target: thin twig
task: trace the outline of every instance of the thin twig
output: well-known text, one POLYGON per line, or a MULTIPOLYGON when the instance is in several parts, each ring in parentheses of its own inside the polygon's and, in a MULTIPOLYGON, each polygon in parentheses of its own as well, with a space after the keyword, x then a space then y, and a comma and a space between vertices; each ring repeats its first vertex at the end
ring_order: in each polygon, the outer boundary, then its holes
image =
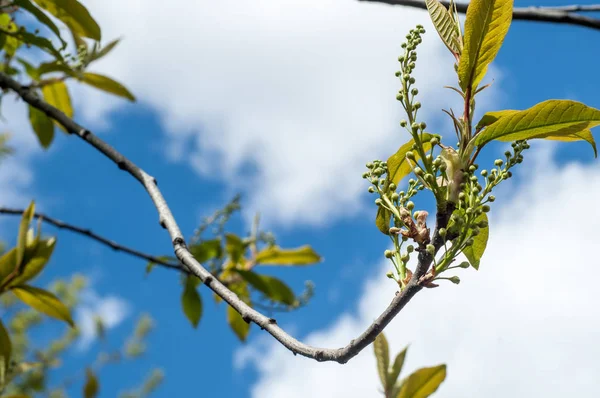
MULTIPOLYGON (((236 310, 247 323, 253 322, 269 333, 284 346, 294 353, 320 361, 334 361, 340 363, 345 363, 374 341, 375 339, 421 288, 420 279, 430 267, 433 257, 424 250, 419 253, 419 261, 412 278, 403 291, 397 293, 383 313, 358 337, 343 348, 329 349, 311 346, 295 339, 278 326, 275 319, 264 315, 245 303, 198 262, 188 250, 180 230, 164 198, 157 186, 156 180, 108 144, 88 130, 78 124, 54 107, 4 73, 0 73, 0 88, 12 90, 26 102, 62 125, 66 131, 77 136, 91 145, 111 160, 121 169, 127 172, 142 184, 152 200, 159 214, 159 224, 169 232, 176 257, 195 275, 214 292, 236 310)), ((452 207, 439 207, 436 217, 436 227, 432 241, 435 246, 440 248, 442 240, 438 233, 439 229, 447 226, 452 207)))
MULTIPOLYGON (((75 226, 54 218, 48 216, 42 213, 36 212, 34 218, 39 219, 60 229, 68 230, 88 237, 117 251, 120 251, 145 260, 153 262, 166 268, 176 270, 182 272, 189 273, 189 271, 179 264, 170 263, 159 258, 122 245, 101 236, 88 229, 75 226)), ((21 215, 26 209, 17 209, 2 207, 0 207, 0 214, 15 215, 21 215)))
MULTIPOLYGON (((535 6, 516 8, 513 9, 513 19, 516 20, 542 22, 573 25, 585 27, 597 30, 600 30, 600 19, 593 18, 577 14, 575 12, 595 12, 600 11, 600 5, 572 5, 568 6, 546 7, 539 7, 535 6)), ((423 9, 427 9, 426 5, 424 0, 358 0, 360 1, 404 6, 423 9)), ((465 14, 469 4, 463 3, 455 3, 457 12, 465 14)), ((439 1, 448 9, 449 1, 439 1)))

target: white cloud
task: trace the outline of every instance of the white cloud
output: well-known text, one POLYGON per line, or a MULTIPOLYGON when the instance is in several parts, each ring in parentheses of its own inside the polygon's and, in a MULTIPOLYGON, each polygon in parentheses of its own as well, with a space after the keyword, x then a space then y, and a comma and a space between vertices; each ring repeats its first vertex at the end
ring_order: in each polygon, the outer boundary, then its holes
MULTIPOLYGON (((431 26, 426 11, 364 3, 354 0, 264 0, 249 2, 226 0, 220 2, 172 0, 167 7, 158 0, 139 1, 91 0, 86 3, 103 27, 106 41, 123 35, 124 41, 96 68, 126 83, 144 103, 157 110, 168 131, 166 153, 173 158, 191 163, 199 172, 217 178, 225 178, 232 190, 247 190, 250 198, 249 214, 261 210, 266 220, 289 225, 293 222, 318 224, 355 213, 360 207, 358 196, 366 188, 360 176, 367 161, 391 155, 408 137, 398 126, 401 106, 394 98, 400 83, 395 77, 400 45, 409 29, 420 23, 429 28, 419 51, 417 84, 424 107, 423 116, 433 128, 443 116, 440 110, 455 94, 441 86, 455 82, 451 57, 431 26)), ((140 139, 144 139, 145 131, 130 131, 140 139)), ((89 105, 93 112, 99 102, 95 99, 89 105)), ((115 107, 106 96, 104 106, 115 107)))
POLYGON ((25 207, 31 199, 29 188, 33 180, 33 174, 30 163, 33 155, 41 149, 28 123, 27 114, 27 106, 13 95, 6 95, 2 100, 2 119, 0 119, 0 133, 8 133, 10 138, 7 144, 14 150, 13 154, 0 161, 0 193, 0 205, 7 206, 25 207))
POLYGON ((100 318, 106 330, 112 329, 117 326, 127 317, 130 312, 130 306, 126 301, 116 296, 111 295, 101 296, 92 288, 86 288, 81 294, 81 302, 76 309, 75 318, 77 326, 81 334, 78 343, 79 350, 86 350, 97 337, 96 332, 96 317, 100 318))
MULTIPOLYGON (((597 285, 600 275, 595 257, 600 220, 596 205, 600 199, 600 166, 574 164, 558 169, 549 158, 550 151, 540 151, 534 168, 530 156, 517 172, 535 176, 535 182, 513 193, 513 198, 491 217, 491 239, 479 272, 470 270, 458 273, 462 280, 461 285, 444 284, 440 287, 419 293, 385 331, 395 354, 410 343, 405 373, 420 367, 446 362, 449 366, 448 377, 437 394, 441 397, 527 397, 598 396, 597 374, 600 370, 597 359, 600 349, 594 342, 600 338, 600 309, 597 305, 597 285)), ((292 355, 264 334, 247 351, 241 350, 237 364, 254 363, 260 376, 252 389, 253 397, 356 397, 375 396, 379 388, 371 346, 345 365, 319 363, 292 355)), ((393 284, 384 277, 386 264, 376 279, 367 282, 355 313, 342 315, 329 327, 311 334, 305 339, 311 344, 328 347, 341 347, 364 330, 388 303, 394 292, 393 284)))

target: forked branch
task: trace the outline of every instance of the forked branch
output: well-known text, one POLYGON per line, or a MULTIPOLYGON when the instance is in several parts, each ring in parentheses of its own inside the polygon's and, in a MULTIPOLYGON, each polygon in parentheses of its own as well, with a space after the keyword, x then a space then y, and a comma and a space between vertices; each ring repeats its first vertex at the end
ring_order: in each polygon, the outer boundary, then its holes
MULTIPOLYGON (((159 215, 159 223, 170 235, 176 257, 208 287, 237 311, 247 323, 253 322, 269 333, 284 346, 294 353, 320 361, 334 361, 340 363, 345 363, 374 341, 374 340, 422 287, 420 281, 430 267, 433 257, 423 249, 419 256, 419 261, 412 278, 405 288, 394 297, 389 305, 377 319, 359 336, 345 347, 332 349, 315 347, 305 344, 291 336, 278 326, 275 319, 264 315, 246 304, 199 263, 188 250, 181 232, 162 194, 158 188, 156 180, 107 143, 40 98, 31 90, 4 73, 0 73, 0 88, 13 91, 28 104, 41 111, 64 127, 68 133, 78 136, 110 159, 121 169, 128 173, 141 183, 154 203, 159 215)), ((436 227, 432 241, 438 250, 442 241, 438 233, 440 228, 445 228, 453 208, 449 205, 438 209, 436 220, 436 227)))

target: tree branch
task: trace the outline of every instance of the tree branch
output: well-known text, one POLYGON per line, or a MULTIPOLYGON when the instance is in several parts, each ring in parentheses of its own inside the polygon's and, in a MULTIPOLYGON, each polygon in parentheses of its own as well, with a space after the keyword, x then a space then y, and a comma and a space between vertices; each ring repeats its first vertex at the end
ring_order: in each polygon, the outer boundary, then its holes
MULTIPOLYGON (((208 287, 237 311, 247 323, 253 322, 269 333, 284 346, 294 353, 320 361, 334 361, 340 363, 345 363, 374 341, 375 339, 389 323, 422 288, 418 275, 429 270, 433 256, 419 256, 419 263, 412 278, 403 290, 395 295, 390 304, 376 320, 357 338, 342 348, 328 349, 311 346, 298 341, 278 326, 276 320, 262 314, 246 304, 198 262, 188 250, 180 230, 162 194, 158 188, 156 180, 108 144, 88 130, 76 123, 59 110, 41 99, 38 95, 4 73, 0 73, 0 88, 12 90, 30 105, 41 111, 62 125, 68 133, 75 135, 91 145, 111 160, 121 169, 127 172, 142 184, 153 202, 159 214, 159 224, 169 232, 176 257, 208 287)), ((442 214, 438 214, 436 218, 437 223, 432 242, 437 242, 440 238, 437 232, 440 228, 445 227, 450 215, 442 208, 442 214)))
MULTIPOLYGON (((123 252, 142 259, 153 262, 168 269, 171 269, 190 274, 189 271, 181 265, 172 263, 162 260, 159 258, 145 253, 119 244, 113 241, 103 237, 95 233, 89 229, 78 227, 48 216, 42 213, 36 212, 34 218, 39 219, 60 229, 68 230, 88 237, 117 251, 123 252)), ((0 214, 15 215, 21 215, 26 209, 15 209, 3 207, 0 207, 0 214)))
MULTIPOLYGON (((595 12, 600 11, 600 5, 573 5, 569 6, 549 7, 540 7, 534 6, 518 8, 513 8, 513 20, 531 21, 573 25, 580 26, 597 30, 600 30, 600 19, 592 18, 577 14, 575 12, 595 12)), ((389 4, 390 5, 397 5, 418 8, 426 10, 427 8, 424 0, 357 0, 360 1, 389 4)), ((457 12, 465 14, 469 4, 461 3, 456 3, 457 12)), ((449 1, 439 1, 448 9, 449 1)))

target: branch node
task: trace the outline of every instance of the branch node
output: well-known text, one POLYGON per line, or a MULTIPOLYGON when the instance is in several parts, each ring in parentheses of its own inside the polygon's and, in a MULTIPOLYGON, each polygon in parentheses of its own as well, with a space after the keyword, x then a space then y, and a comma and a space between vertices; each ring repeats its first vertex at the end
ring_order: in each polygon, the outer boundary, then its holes
POLYGON ((242 314, 242 319, 247 323, 249 324, 252 321, 250 316, 248 315, 250 314, 244 314, 243 316, 242 314))
POLYGON ((269 324, 277 324, 277 323, 276 319, 273 318, 269 318, 268 320, 269 324))
POLYGON ((117 165, 119 169, 124 170, 126 169, 126 162, 122 159, 118 161, 117 160, 117 165))

